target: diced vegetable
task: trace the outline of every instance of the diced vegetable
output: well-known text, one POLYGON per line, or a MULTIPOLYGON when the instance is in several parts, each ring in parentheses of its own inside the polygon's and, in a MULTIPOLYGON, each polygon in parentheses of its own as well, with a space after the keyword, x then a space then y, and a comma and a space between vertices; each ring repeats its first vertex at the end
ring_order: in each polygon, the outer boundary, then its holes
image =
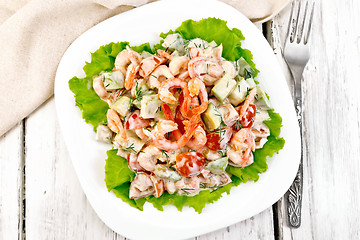
POLYGON ((124 88, 124 78, 123 74, 119 71, 116 71, 112 72, 104 72, 102 76, 103 78, 103 83, 106 90, 114 90, 122 88, 124 88))
POLYGON ((271 109, 271 105, 267 95, 266 94, 262 89, 263 88, 258 87, 256 88, 257 94, 257 100, 263 100, 263 101, 267 107, 271 109))
POLYGON ((107 143, 111 143, 112 135, 113 135, 112 132, 107 126, 103 125, 99 125, 97 128, 96 135, 96 140, 99 141, 107 143))
POLYGON ((237 120, 239 115, 237 110, 234 108, 232 104, 228 103, 227 103, 218 107, 219 111, 223 118, 224 123, 228 126, 230 127, 235 124, 236 120, 237 120))
POLYGON ((123 117, 124 117, 128 114, 130 107, 130 98, 126 96, 122 96, 111 105, 110 108, 115 110, 116 111, 123 117))
POLYGON ((127 139, 127 143, 125 143, 120 134, 117 134, 114 139, 117 143, 119 143, 123 150, 124 150, 130 153, 138 153, 142 148, 145 144, 145 141, 143 141, 140 139, 138 137, 133 131, 129 130, 125 130, 127 139))
POLYGON ((181 55, 183 55, 185 51, 185 48, 184 48, 186 40, 185 40, 180 36, 182 35, 175 33, 177 34, 170 34, 166 36, 162 45, 165 48, 178 51, 181 55))
POLYGON ((224 76, 217 81, 215 85, 212 89, 211 91, 220 102, 222 103, 225 99, 234 89, 237 83, 229 74, 225 74, 224 76))
POLYGON ((239 74, 243 77, 247 79, 247 78, 251 78, 253 76, 255 72, 252 68, 246 61, 242 56, 239 60, 238 58, 237 64, 239 72, 239 74))
POLYGON ((256 87, 256 84, 253 78, 250 78, 246 79, 246 81, 249 85, 250 87, 249 88, 251 89, 256 87))
POLYGON ((141 117, 145 119, 150 118, 154 118, 158 116, 159 112, 160 110, 161 112, 161 106, 162 102, 158 97, 158 95, 146 95, 142 97, 141 104, 141 108, 140 113, 141 117))
POLYGON ((209 129, 211 131, 220 127, 221 122, 222 118, 221 114, 219 112, 217 107, 213 103, 209 103, 207 110, 202 114, 202 118, 208 130, 209 129))
POLYGON ((228 98, 231 104, 232 104, 235 106, 239 105, 239 104, 245 100, 248 90, 250 87, 250 86, 246 80, 242 79, 236 84, 234 91, 230 94, 228 98))
POLYGON ((226 168, 228 164, 228 157, 224 157, 210 162, 205 166, 205 169, 210 171, 211 172, 215 174, 220 174, 224 172, 225 172, 226 168))
POLYGON ((148 95, 153 95, 157 94, 152 90, 150 90, 145 92, 144 92, 142 96, 138 98, 135 98, 132 102, 132 104, 136 106, 139 110, 141 107, 141 101, 143 97, 143 96, 148 95))
POLYGON ((174 181, 178 181, 181 180, 181 176, 175 171, 171 170, 167 167, 163 165, 157 164, 155 167, 155 169, 154 174, 159 177, 169 179, 174 181))

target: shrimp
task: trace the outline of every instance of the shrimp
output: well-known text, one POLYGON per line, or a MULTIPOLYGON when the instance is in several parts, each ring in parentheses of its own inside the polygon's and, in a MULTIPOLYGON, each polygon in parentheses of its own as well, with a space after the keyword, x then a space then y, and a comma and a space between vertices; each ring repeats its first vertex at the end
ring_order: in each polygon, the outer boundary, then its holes
POLYGON ((190 77, 189 74, 189 72, 187 71, 185 71, 183 72, 176 77, 178 78, 185 81, 186 80, 190 77))
POLYGON ((93 78, 93 88, 96 94, 103 100, 105 100, 109 98, 110 97, 110 93, 105 89, 102 79, 102 77, 103 76, 99 75, 93 78))
POLYGON ((139 65, 142 59, 142 58, 140 55, 140 54, 133 50, 128 46, 126 46, 126 49, 121 51, 116 57, 114 65, 116 65, 115 66, 114 70, 120 70, 123 75, 126 76, 128 66, 129 66, 131 62, 134 65, 139 65))
POLYGON ((118 134, 120 134, 121 137, 126 144, 128 143, 127 140, 126 133, 121 121, 120 117, 116 111, 112 109, 108 109, 107 114, 108 127, 114 132, 118 134))
POLYGON ((134 84, 135 77, 139 69, 139 65, 138 65, 131 63, 128 67, 126 72, 125 85, 125 89, 128 90, 132 89, 132 88, 134 84))
POLYGON ((145 173, 140 173, 138 174, 137 174, 133 181, 132 181, 130 186, 129 195, 130 199, 136 199, 146 197, 151 195, 155 193, 155 190, 153 182, 149 175, 145 173))
POLYGON ((255 96, 257 92, 255 88, 251 90, 246 98, 246 99, 242 105, 240 106, 239 115, 239 119, 240 119, 245 115, 247 110, 249 106, 254 100, 255 96))
POLYGON ((251 130, 255 137, 255 148, 258 149, 262 148, 267 141, 267 137, 270 135, 270 131, 268 127, 263 123, 257 123, 252 126, 251 130))
POLYGON ((159 66, 165 62, 166 62, 166 58, 165 58, 161 56, 153 56, 144 59, 141 61, 139 71, 139 75, 145 78, 146 77, 147 77, 159 66))
POLYGON ((199 94, 200 90, 200 86, 202 82, 202 81, 197 78, 195 78, 191 79, 188 83, 188 87, 189 91, 191 97, 193 97, 199 94))
POLYGON ((125 122, 125 128, 131 130, 137 129, 141 129, 149 126, 150 124, 150 119, 146 119, 142 118, 140 114, 140 110, 135 110, 128 116, 125 122))
POLYGON ((156 147, 153 145, 149 145, 141 152, 140 153, 137 160, 140 165, 140 166, 149 171, 152 172, 155 170, 155 166, 157 162, 158 158, 160 158, 162 154, 161 150, 160 150, 156 147))
POLYGON ((223 186, 231 182, 232 181, 230 177, 227 173, 217 174, 209 173, 211 172, 204 174, 204 172, 202 173, 203 177, 204 178, 200 177, 201 183, 206 184, 206 186, 210 187, 223 186))
POLYGON ((161 83, 165 77, 165 79, 170 79, 174 78, 174 77, 167 66, 163 65, 161 65, 157 67, 151 74, 148 81, 149 83, 150 88, 159 88, 161 83))
POLYGON ((165 179, 164 182, 165 188, 169 194, 173 194, 177 191, 176 190, 175 182, 171 180, 165 179))
POLYGON ((209 85, 213 85, 216 80, 223 76, 224 72, 224 71, 221 65, 215 60, 211 58, 205 57, 198 57, 191 59, 188 64, 188 68, 189 74, 191 78, 199 78, 199 79, 204 81, 205 83, 209 85))
POLYGON ((182 91, 187 93, 188 95, 188 92, 187 83, 184 81, 177 78, 171 78, 173 79, 168 79, 162 82, 160 85, 158 93, 159 98, 164 102, 169 104, 173 104, 176 103, 177 100, 169 90, 170 89, 175 87, 177 88, 181 88, 185 91, 182 91))
POLYGON ((178 129, 177 125, 174 121, 168 120, 160 120, 153 131, 151 132, 153 137, 154 143, 157 147, 163 150, 167 150, 167 151, 180 149, 180 148, 184 147, 191 138, 198 125, 198 116, 195 116, 190 119, 187 131, 177 140, 173 142, 169 141, 171 140, 166 139, 164 135, 169 132, 171 132, 177 129, 178 129))
POLYGON ((234 163, 243 167, 245 167, 245 166, 249 159, 255 149, 255 139, 254 135, 249 128, 242 128, 235 134, 234 135, 230 142, 231 149, 227 152, 227 154, 230 160, 234 163))
MULTIPOLYGON (((187 146, 192 149, 198 151, 200 151, 205 145, 207 141, 206 133, 202 126, 198 126, 195 130, 193 136, 193 138, 188 141, 186 145, 187 146)), ((185 124, 186 126, 186 123, 185 124)))
POLYGON ((146 170, 139 164, 138 159, 138 155, 134 153, 128 153, 127 158, 126 157, 130 170, 131 170, 136 173, 139 172, 143 172, 146 170))
POLYGON ((179 72, 182 70, 183 70, 187 71, 188 67, 188 65, 189 59, 185 56, 179 56, 177 57, 173 57, 169 64, 169 69, 171 73, 175 76, 181 73, 179 72))
POLYGON ((233 150, 234 149, 229 149, 226 154, 230 160, 229 163, 229 165, 236 167, 241 167, 243 168, 252 164, 254 161, 253 153, 251 151, 246 159, 244 159, 244 154, 238 152, 233 150))
POLYGON ((150 178, 152 180, 155 192, 153 195, 157 198, 161 196, 164 193, 165 189, 164 182, 156 177, 153 173, 152 175, 151 173, 150 178))
POLYGON ((173 58, 174 57, 167 52, 163 50, 159 49, 157 51, 159 55, 171 61, 173 58))
POLYGON ((222 114, 224 122, 228 127, 232 127, 235 123, 236 121, 239 117, 238 111, 234 108, 232 104, 228 102, 226 104, 225 101, 222 103, 224 104, 219 107, 218 108, 220 113, 222 114))
POLYGON ((208 96, 204 82, 196 78, 194 78, 189 81, 188 85, 188 89, 189 95, 188 97, 184 95, 184 100, 182 108, 183 115, 186 117, 190 118, 190 117, 195 115, 199 115, 205 111, 207 111, 206 110, 208 106, 208 96), (191 96, 195 96, 199 95, 199 97, 201 101, 201 105, 193 108, 190 108, 192 99, 191 96))
POLYGON ((234 78, 236 76, 236 72, 234 64, 232 62, 228 61, 224 60, 226 61, 221 61, 220 63, 225 72, 226 73, 232 78, 234 78))
POLYGON ((192 177, 184 177, 180 180, 176 182, 175 181, 175 186, 179 191, 180 189, 179 193, 183 193, 187 195, 188 196, 196 195, 198 192, 199 187, 200 189, 200 178, 194 176, 192 177))

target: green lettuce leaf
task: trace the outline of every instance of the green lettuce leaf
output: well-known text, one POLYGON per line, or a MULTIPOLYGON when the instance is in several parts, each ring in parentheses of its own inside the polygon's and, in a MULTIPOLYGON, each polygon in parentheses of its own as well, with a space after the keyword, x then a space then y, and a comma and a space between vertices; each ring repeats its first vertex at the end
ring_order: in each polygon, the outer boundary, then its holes
MULTIPOLYGON (((251 180, 257 181, 260 173, 267 171, 267 158, 282 149, 285 141, 279 137, 282 119, 278 114, 271 110, 269 113, 271 119, 265 123, 270 129, 271 134, 263 148, 255 151, 253 164, 243 169, 229 166, 226 170, 232 174, 232 183, 213 191, 206 190, 195 196, 190 197, 186 196, 172 195, 166 192, 158 198, 151 196, 145 198, 134 200, 129 198, 129 192, 130 184, 135 175, 128 167, 127 161, 116 154, 117 150, 108 150, 105 168, 105 182, 108 190, 114 192, 115 195, 131 206, 141 210, 146 201, 151 202, 156 209, 163 210, 163 206, 173 204, 180 212, 185 205, 194 208, 196 212, 201 213, 207 203, 211 203, 219 199, 223 193, 229 194, 232 187, 251 180)), ((106 112, 109 106, 97 96, 92 87, 92 78, 96 75, 103 71, 110 71, 114 66, 114 62, 117 54, 125 48, 128 42, 120 42, 118 43, 111 43, 101 47, 91 55, 91 61, 86 63, 84 67, 86 78, 80 78, 74 77, 69 80, 69 88, 74 93, 75 99, 75 103, 82 111, 82 115, 86 122, 92 124, 95 130, 99 124, 106 122, 106 112)), ((182 23, 182 25, 176 29, 160 35, 163 38, 172 33, 178 33, 186 39, 190 39, 199 37, 209 42, 214 41, 218 44, 223 43, 223 56, 228 60, 234 61, 243 57, 255 71, 255 77, 258 72, 252 59, 253 56, 249 50, 241 48, 241 41, 245 39, 240 30, 235 28, 231 29, 227 28, 226 21, 214 18, 209 18, 198 21, 188 20, 182 23)), ((163 49, 161 40, 159 44, 154 45, 152 49, 149 43, 147 43, 131 48, 138 52, 147 51, 151 53, 155 53, 157 49, 163 49)))
POLYGON ((196 38, 200 38, 205 40, 208 42, 215 41, 218 45, 221 44, 223 45, 223 51, 222 56, 228 60, 232 61, 236 61, 242 56, 254 70, 254 77, 256 77, 259 71, 256 69, 255 64, 252 60, 253 56, 249 50, 241 48, 241 41, 245 39, 245 38, 240 30, 235 28, 229 29, 226 24, 227 22, 223 20, 215 18, 208 18, 199 21, 189 20, 183 22, 178 28, 174 30, 170 30, 169 32, 160 34, 160 37, 165 38, 170 34, 176 33, 180 34, 183 38, 188 40, 196 38))
MULTIPOLYGON (((91 61, 86 63, 83 69, 87 77, 83 78, 74 77, 69 80, 69 88, 74 93, 76 105, 82 110, 82 117, 85 119, 86 123, 93 125, 95 132, 98 125, 106 122, 106 113, 109 107, 107 103, 101 100, 99 96, 94 91, 92 87, 92 78, 103 71, 111 71, 114 67, 115 59, 119 52, 126 48, 129 43, 127 42, 121 42, 117 43, 111 43, 101 47, 93 53, 91 55, 91 61)), ((140 53, 143 51, 147 51, 153 53, 149 43, 146 43, 139 46, 131 47, 134 50, 140 53)))
POLYGON ((127 160, 117 155, 117 149, 113 149, 106 152, 108 157, 106 161, 105 170, 105 179, 106 185, 109 191, 120 185, 127 182, 131 182, 135 176, 135 172, 134 174, 128 167, 128 165, 127 160))

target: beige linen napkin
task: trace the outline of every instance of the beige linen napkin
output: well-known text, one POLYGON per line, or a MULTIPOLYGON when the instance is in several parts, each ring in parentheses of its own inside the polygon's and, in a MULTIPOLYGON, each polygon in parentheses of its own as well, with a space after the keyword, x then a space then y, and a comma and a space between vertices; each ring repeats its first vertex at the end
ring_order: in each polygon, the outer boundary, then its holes
MULTIPOLYGON (((69 45, 82 33, 96 24, 110 17, 154 0, 34 0, 0 0, 0 70, 1 74, 0 81, 0 137, 17 123, 27 116, 45 101, 53 95, 54 80, 56 69, 61 58, 69 45)), ((241 11, 251 19, 265 19, 278 11, 288 0, 222 0, 241 11)))

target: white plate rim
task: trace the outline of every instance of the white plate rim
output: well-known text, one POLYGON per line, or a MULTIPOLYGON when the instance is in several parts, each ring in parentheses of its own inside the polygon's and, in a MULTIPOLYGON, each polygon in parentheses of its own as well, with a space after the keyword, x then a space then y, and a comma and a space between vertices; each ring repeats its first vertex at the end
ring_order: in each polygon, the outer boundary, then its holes
MULTIPOLYGON (((111 228, 120 234, 133 239, 141 239, 145 237, 149 239, 182 239, 206 233, 235 223, 250 217, 264 210, 278 200, 287 190, 295 176, 300 160, 300 135, 290 93, 280 67, 270 47, 262 35, 250 21, 235 9, 221 2, 214 0, 203 1, 199 0, 184 0, 179 7, 174 1, 158 1, 126 12, 105 20, 81 35, 70 46, 60 61, 55 80, 55 103, 61 129, 76 172, 82 187, 90 203, 100 218, 111 228), (134 45, 150 40, 155 41, 160 32, 176 28, 179 24, 171 26, 165 29, 164 25, 185 20, 190 18, 198 20, 205 17, 218 17, 228 21, 229 27, 236 27, 243 31, 245 37, 253 38, 260 45, 254 47, 250 41, 244 40, 243 48, 248 48, 254 53, 254 60, 261 72, 258 78, 270 96, 276 111, 280 113, 283 118, 283 127, 281 135, 286 141, 285 147, 279 154, 268 161, 269 169, 261 175, 258 182, 242 184, 229 195, 225 196, 213 204, 207 205, 202 214, 197 214, 191 209, 185 208, 181 213, 176 211, 174 207, 166 207, 164 212, 159 212, 147 203, 143 212, 133 209, 125 204, 112 193, 107 193, 105 182, 96 182, 90 178, 100 179, 98 166, 103 172, 104 161, 99 163, 89 159, 89 168, 83 169, 82 160, 84 152, 79 150, 89 148, 93 151, 97 151, 96 155, 104 156, 103 150, 110 148, 88 139, 95 137, 91 127, 82 120, 80 111, 74 105, 73 95, 68 88, 68 80, 73 76, 81 76, 81 69, 85 61, 89 61, 90 53, 105 43, 103 39, 98 39, 95 34, 112 24, 127 23, 136 16, 141 15, 146 16, 149 12, 163 14, 165 9, 173 9, 172 15, 167 18, 167 22, 160 26, 156 25, 153 29, 163 29, 143 39, 134 45), (242 209, 235 205, 231 209, 226 216, 221 215, 225 204, 235 203, 231 199, 238 197, 238 192, 252 193, 255 198, 239 199, 240 203, 245 204, 247 209, 242 209), (173 219, 174 226, 161 224, 157 221, 164 220, 176 216, 177 218, 192 217, 189 221, 173 219), (176 15, 183 11, 187 3, 198 10, 189 10, 180 17, 176 15), (277 77, 273 80, 277 87, 260 80, 265 79, 270 75, 277 77), (270 193, 266 189, 270 181, 276 186, 270 193), (271 65, 271 71, 263 62, 264 55, 268 61, 267 65, 271 65), (77 58, 79 52, 86 53, 86 57, 77 58), (82 142, 76 141, 76 136, 82 136, 82 142), (274 171, 285 167, 286 172, 274 171), (260 189, 265 191, 254 193, 255 189, 260 189), (149 222, 138 220, 145 217, 149 222), (94 171, 91 175, 84 170, 94 171), (274 178, 274 173, 282 175, 274 178), (132 225, 136 222, 138 223, 137 228, 132 225), (138 231, 139 224, 143 231, 138 231), (88 38, 95 40, 89 43, 88 38), (263 54, 259 53, 259 47, 263 54), (286 163, 283 159, 289 159, 286 163)), ((116 41, 129 41, 123 38, 116 41)))

